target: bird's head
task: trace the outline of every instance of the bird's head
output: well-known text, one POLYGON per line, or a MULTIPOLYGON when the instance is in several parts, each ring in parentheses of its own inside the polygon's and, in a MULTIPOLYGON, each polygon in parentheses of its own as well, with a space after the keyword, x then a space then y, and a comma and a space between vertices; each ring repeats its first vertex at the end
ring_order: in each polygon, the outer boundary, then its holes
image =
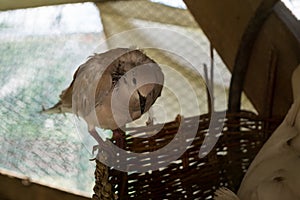
POLYGON ((116 108, 115 106, 119 107, 122 109, 117 109, 119 112, 118 116, 124 116, 129 110, 130 118, 126 116, 128 122, 140 118, 143 114, 149 110, 156 100, 160 95, 163 87, 164 77, 162 72, 159 66, 155 63, 151 63, 133 68, 123 75, 118 81, 115 88, 115 93, 112 97, 112 101, 115 101, 113 107, 116 108))
POLYGON ((147 84, 140 87, 134 91, 130 98, 129 103, 129 107, 128 109, 130 113, 132 120, 138 119, 139 118, 150 109, 150 108, 155 102, 157 98, 161 95, 162 85, 153 83, 151 84, 147 84))

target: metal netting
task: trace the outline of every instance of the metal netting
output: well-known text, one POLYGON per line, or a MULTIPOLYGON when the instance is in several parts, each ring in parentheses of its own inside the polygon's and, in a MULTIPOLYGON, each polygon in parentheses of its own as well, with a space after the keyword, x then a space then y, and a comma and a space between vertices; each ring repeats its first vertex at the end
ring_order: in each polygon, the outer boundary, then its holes
POLYGON ((61 91, 68 85, 72 78, 72 74, 79 64, 83 61, 93 52, 102 36, 101 32, 101 26, 97 9, 91 4, 71 5, 20 10, 5 12, 0 13, 0 50, 1 54, 0 63, 0 114, 1 118, 0 127, 0 150, 1 154, 0 161, 0 167, 21 173, 29 177, 33 180, 45 184, 70 190, 79 190, 89 195, 92 193, 94 163, 88 161, 92 156, 80 139, 72 115, 43 115, 39 113, 43 105, 48 106, 56 102, 61 91), (69 19, 70 13, 79 9, 87 15, 86 19, 96 18, 88 30, 80 28, 79 24, 69 19), (77 26, 72 28, 71 23, 77 26))
MULTIPOLYGON (((152 110, 155 124, 172 121, 178 113, 186 117, 208 113, 207 89, 205 80, 204 65, 206 65, 209 79, 211 70, 210 43, 181 1, 175 7, 162 4, 158 1, 140 1, 110 1, 94 4, 90 3, 47 7, 4 12, 0 12, 0 117, 0 151, 2 155, 0 159, 0 167, 22 173, 36 181, 55 186, 78 190, 90 195, 92 191, 94 179, 94 164, 89 161, 91 150, 78 131, 73 115, 44 115, 39 113, 43 104, 46 108, 57 102, 60 92, 68 86, 76 69, 89 55, 115 47, 123 47, 136 46, 142 48, 163 45, 164 49, 146 48, 145 53, 159 63, 168 67, 163 67, 166 83, 173 87, 164 89, 161 97, 156 104, 161 105, 152 110), (198 101, 198 110, 187 106, 194 100, 182 83, 182 78, 186 79, 194 92, 198 101), (172 31, 193 40, 195 45, 189 45, 176 34, 167 34, 163 31, 151 32, 149 28, 172 31), (169 48, 173 48, 181 54, 170 53, 169 48), (181 55, 188 55, 190 63, 185 60, 181 55), (123 34, 132 30, 140 30, 132 34, 123 34), (178 98, 182 100, 182 104, 178 104, 178 98), (175 76, 175 72, 180 74, 179 78, 175 76), (163 106, 164 114, 159 112, 163 106), (186 107, 183 113, 179 113, 186 107)), ((216 110, 227 110, 227 98, 223 93, 227 94, 231 75, 214 50, 214 102, 216 110), (217 73, 221 74, 222 80, 218 79, 217 73)), ((244 98, 243 109, 254 110, 248 99, 244 98)), ((143 120, 138 124, 145 124, 143 120)))

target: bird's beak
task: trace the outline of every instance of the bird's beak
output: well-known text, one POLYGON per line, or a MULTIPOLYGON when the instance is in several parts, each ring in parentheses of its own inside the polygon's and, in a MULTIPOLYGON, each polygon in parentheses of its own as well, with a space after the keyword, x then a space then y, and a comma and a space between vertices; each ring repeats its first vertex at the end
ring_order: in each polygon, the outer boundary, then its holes
POLYGON ((140 107, 141 113, 142 115, 145 111, 146 99, 146 96, 145 98, 142 94, 141 96, 141 93, 137 90, 139 97, 140 107))

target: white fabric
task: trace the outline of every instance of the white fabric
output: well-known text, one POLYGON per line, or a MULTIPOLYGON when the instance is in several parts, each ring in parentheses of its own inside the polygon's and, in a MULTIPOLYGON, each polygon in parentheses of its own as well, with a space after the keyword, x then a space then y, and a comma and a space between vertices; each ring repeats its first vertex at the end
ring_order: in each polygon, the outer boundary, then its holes
MULTIPOLYGON (((241 200, 296 200, 300 199, 300 138, 300 64, 294 72, 292 78, 292 85, 294 98, 294 102, 283 122, 272 135, 259 152, 251 164, 242 182, 237 195, 241 200)), ((229 190, 222 188, 216 191, 215 200, 234 200, 238 198, 229 190)))

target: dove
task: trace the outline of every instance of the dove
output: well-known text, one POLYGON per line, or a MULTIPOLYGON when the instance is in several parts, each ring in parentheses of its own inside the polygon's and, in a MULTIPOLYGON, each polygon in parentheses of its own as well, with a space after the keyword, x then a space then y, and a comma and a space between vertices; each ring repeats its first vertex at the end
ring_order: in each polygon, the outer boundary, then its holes
POLYGON ((300 138, 300 64, 293 73, 292 78, 292 85, 294 101, 284 120, 267 141, 254 159, 246 173, 239 188, 237 195, 227 189, 223 188, 216 191, 214 199, 219 200, 296 200, 300 199, 300 138))
POLYGON ((141 117, 154 103, 161 94, 164 80, 164 76, 160 67, 156 62, 144 54, 141 50, 126 48, 116 48, 103 53, 90 56, 86 62, 79 66, 73 77, 73 80, 67 89, 62 91, 59 97, 59 102, 49 109, 43 109, 42 113, 72 113, 84 119, 88 126, 88 131, 98 143, 102 143, 101 137, 97 134, 96 127, 107 129, 114 131, 118 130, 130 122, 141 117))

